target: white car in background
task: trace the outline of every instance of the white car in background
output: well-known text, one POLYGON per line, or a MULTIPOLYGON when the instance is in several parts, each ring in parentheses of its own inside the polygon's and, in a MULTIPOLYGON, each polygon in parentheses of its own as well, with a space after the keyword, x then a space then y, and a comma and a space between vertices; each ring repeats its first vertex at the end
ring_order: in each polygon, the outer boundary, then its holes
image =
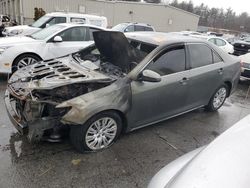
POLYGON ((233 45, 232 45, 226 40, 220 37, 213 36, 201 35, 189 35, 196 38, 197 38, 206 40, 214 44, 223 50, 227 53, 232 54, 234 52, 234 48, 233 45))
POLYGON ((32 24, 30 25, 22 25, 4 28, 6 29, 2 33, 7 36, 24 35, 29 35, 44 28, 57 24, 62 23, 68 23, 72 22, 76 23, 81 23, 93 25, 105 28, 107 28, 107 18, 102 16, 90 15, 86 14, 72 13, 56 12, 52 12, 54 13, 49 13, 43 16, 32 24))
POLYGON ((199 148, 177 159, 160 170, 152 179, 147 188, 249 188, 250 182, 250 156, 250 115, 248 115, 226 131, 207 146, 205 147, 199 148))
POLYGON ((39 61, 51 59, 67 55, 75 52, 94 43, 92 33, 95 31, 105 30, 103 28, 91 25, 81 24, 65 23, 51 26, 28 36, 20 36, 1 38, 0 41, 0 73, 9 73, 13 72, 18 69, 28 65, 33 64, 39 61))

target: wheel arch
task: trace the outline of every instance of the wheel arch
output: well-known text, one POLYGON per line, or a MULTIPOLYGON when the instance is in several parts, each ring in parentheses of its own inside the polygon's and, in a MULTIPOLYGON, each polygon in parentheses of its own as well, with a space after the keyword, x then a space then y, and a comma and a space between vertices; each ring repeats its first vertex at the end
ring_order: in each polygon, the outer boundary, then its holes
POLYGON ((24 55, 32 55, 36 56, 40 59, 43 60, 40 55, 36 54, 38 53, 30 52, 27 52, 19 54, 17 57, 16 56, 12 63, 13 66, 15 62, 19 57, 20 57, 24 55))
POLYGON ((123 133, 126 132, 127 128, 127 119, 124 113, 125 112, 120 111, 122 110, 114 109, 108 109, 100 111, 99 112, 93 115, 89 118, 87 119, 89 119, 98 114, 105 112, 113 112, 119 115, 122 121, 122 131, 123 133))
POLYGON ((226 81, 223 83, 227 85, 229 90, 227 96, 228 97, 229 97, 232 89, 232 82, 230 81, 226 81))

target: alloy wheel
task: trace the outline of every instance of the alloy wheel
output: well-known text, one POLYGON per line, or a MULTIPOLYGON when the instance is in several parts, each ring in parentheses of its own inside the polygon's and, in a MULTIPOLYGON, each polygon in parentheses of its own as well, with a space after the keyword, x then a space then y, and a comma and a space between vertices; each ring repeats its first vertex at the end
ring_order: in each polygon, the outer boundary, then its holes
POLYGON ((99 150, 108 147, 112 142, 115 138, 117 133, 117 125, 116 121, 112 118, 108 117, 104 117, 104 118, 99 119, 92 123, 88 129, 85 137, 86 145, 92 150, 99 150))
POLYGON ((213 103, 214 108, 216 109, 220 107, 224 102, 226 97, 227 92, 226 88, 223 87, 219 89, 214 96, 213 103))
POLYGON ((24 57, 24 58, 20 60, 17 64, 17 69, 19 69, 24 67, 38 62, 37 59, 36 59, 32 57, 24 57))

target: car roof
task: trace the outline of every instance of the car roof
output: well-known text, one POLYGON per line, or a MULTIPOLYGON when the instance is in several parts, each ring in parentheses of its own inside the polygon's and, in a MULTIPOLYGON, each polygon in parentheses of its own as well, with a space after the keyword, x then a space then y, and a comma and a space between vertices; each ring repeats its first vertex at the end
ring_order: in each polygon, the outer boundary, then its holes
POLYGON ((48 13, 45 15, 50 16, 68 16, 66 15, 78 17, 91 18, 105 18, 104 16, 100 16, 87 14, 74 13, 70 12, 51 12, 53 13, 48 13))
POLYGON ((135 25, 138 25, 148 27, 154 27, 152 25, 145 23, 131 22, 126 22, 122 23, 119 24, 135 25))
POLYGON ((225 40, 226 39, 224 39, 221 37, 214 36, 202 35, 189 35, 192 37, 203 39, 209 40, 209 39, 213 38, 225 40))
POLYGON ((125 34, 127 38, 135 40, 142 41, 146 43, 148 43, 159 46, 167 44, 171 42, 171 43, 186 42, 200 42, 204 43, 204 40, 198 39, 193 37, 178 35, 180 34, 172 33, 154 32, 129 32, 125 34))
POLYGON ((107 30, 105 28, 94 25, 82 23, 76 23, 72 22, 70 23, 61 23, 56 25, 59 25, 64 26, 69 28, 72 27, 81 26, 94 28, 102 30, 107 30))

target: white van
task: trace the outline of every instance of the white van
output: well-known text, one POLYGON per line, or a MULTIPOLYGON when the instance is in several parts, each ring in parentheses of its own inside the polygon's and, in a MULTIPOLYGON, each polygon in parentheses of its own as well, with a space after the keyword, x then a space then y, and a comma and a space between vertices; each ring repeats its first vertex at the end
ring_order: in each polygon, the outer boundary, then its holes
POLYGON ((33 25, 22 25, 10 27, 6 27, 4 31, 3 30, 3 34, 7 36, 22 35, 29 35, 35 32, 44 28, 55 24, 64 23, 75 22, 80 23, 84 23, 93 25, 105 28, 107 28, 107 18, 102 16, 90 15, 86 14, 72 13, 56 12, 52 12, 54 13, 49 13, 43 16, 32 24, 33 25))

